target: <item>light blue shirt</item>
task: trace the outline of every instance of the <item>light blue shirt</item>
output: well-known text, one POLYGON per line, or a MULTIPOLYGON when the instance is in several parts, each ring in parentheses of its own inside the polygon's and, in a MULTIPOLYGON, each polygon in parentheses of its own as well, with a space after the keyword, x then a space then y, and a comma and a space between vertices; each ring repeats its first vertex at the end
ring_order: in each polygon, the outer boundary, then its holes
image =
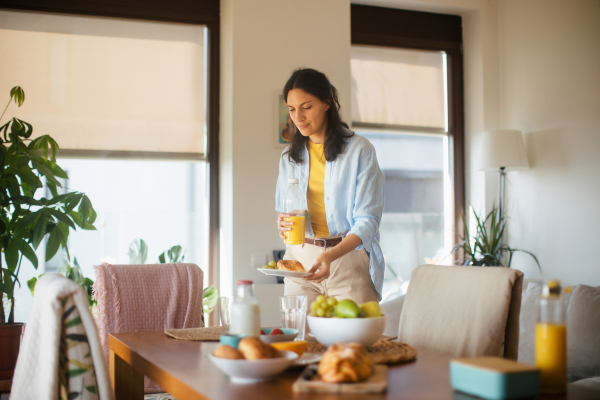
MULTIPOLYGON (((375 287, 381 298, 385 266, 382 252, 379 242, 379 227, 382 215, 384 202, 384 178, 378 164, 374 147, 367 139, 356 134, 346 140, 344 151, 332 162, 326 161, 324 190, 326 217, 330 236, 346 235, 350 233, 357 235, 363 242, 356 250, 366 249, 370 256, 369 272, 375 287)), ((298 178, 300 187, 306 198, 309 176, 309 151, 305 147, 302 152, 302 164, 296 164, 289 161, 287 154, 281 156, 276 192, 276 212, 284 213, 284 200, 289 178, 298 178)), ((305 232, 307 236, 314 236, 309 216, 307 215, 305 232)))

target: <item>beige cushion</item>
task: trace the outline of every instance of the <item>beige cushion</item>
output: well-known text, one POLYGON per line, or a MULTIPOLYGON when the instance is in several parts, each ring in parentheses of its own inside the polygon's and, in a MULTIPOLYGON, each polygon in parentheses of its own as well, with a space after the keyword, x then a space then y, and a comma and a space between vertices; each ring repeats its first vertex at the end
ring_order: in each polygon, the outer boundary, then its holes
POLYGON ((567 310, 568 367, 568 375, 569 381, 576 381, 582 379, 596 376, 600 376, 600 287, 592 287, 581 284, 572 293, 567 310))
POLYGON ((421 265, 413 271, 400 318, 399 333, 399 340, 416 347, 427 348, 462 357, 493 356, 502 356, 516 360, 518 353, 519 318, 523 273, 517 270, 501 267, 446 266, 432 265, 421 265))
POLYGON ((598 392, 598 397, 596 398, 600 398, 600 376, 596 377, 594 377, 585 379, 569 384, 569 387, 582 387, 592 389, 598 392))
POLYGON ((405 297, 405 294, 389 301, 384 302, 380 304, 381 309, 386 318, 386 325, 383 334, 387 336, 395 337, 398 335, 399 323, 402 309, 405 297))
POLYGON ((530 283, 524 292, 523 290, 520 314, 519 330, 520 328, 519 344, 518 361, 524 363, 535 365, 535 327, 537 322, 538 310, 538 303, 543 287, 539 284, 530 283))

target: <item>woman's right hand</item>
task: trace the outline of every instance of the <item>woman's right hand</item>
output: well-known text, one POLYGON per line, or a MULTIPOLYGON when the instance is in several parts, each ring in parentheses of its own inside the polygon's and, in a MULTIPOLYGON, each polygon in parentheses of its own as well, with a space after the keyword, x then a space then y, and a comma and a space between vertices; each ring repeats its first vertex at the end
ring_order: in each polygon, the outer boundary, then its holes
POLYGON ((291 225, 293 225, 293 221, 285 221, 284 218, 289 218, 290 216, 289 214, 283 213, 278 213, 277 223, 279 232, 279 236, 283 239, 285 239, 285 234, 283 233, 291 230, 291 225))

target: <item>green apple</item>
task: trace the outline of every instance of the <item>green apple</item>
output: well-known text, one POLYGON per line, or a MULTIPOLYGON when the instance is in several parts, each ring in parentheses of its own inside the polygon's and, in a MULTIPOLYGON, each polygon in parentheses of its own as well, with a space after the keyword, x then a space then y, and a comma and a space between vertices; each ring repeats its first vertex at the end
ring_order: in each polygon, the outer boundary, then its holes
POLYGON ((335 309, 335 316, 343 318, 356 318, 360 317, 361 310, 357 303, 350 299, 346 299, 339 301, 335 309))

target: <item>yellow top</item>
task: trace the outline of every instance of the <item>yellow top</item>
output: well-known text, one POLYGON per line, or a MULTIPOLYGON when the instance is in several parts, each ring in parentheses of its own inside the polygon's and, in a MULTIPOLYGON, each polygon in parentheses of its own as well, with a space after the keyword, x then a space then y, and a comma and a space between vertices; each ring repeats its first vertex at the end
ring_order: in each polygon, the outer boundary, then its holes
POLYGON ((324 192, 326 161, 325 157, 323 153, 325 145, 312 143, 309 139, 307 143, 309 154, 310 165, 307 193, 307 207, 315 237, 329 237, 326 215, 324 192))

